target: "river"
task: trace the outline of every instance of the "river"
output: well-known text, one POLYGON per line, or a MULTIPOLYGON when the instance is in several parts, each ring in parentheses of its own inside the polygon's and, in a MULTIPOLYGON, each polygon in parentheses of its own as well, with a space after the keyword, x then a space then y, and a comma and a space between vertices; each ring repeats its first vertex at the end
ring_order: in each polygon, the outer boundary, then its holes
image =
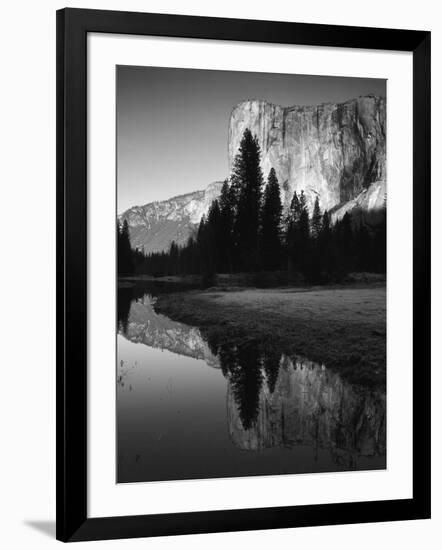
POLYGON ((119 326, 117 340, 117 476, 118 483, 260 475, 312 473, 338 471, 382 469, 386 467, 386 412, 384 391, 352 385, 324 365, 311 362, 307 358, 289 357, 277 349, 262 348, 251 336, 240 346, 231 347, 228 342, 219 342, 215 348, 206 341, 202 329, 175 321, 155 311, 157 287, 140 289, 121 288, 118 296, 119 326))

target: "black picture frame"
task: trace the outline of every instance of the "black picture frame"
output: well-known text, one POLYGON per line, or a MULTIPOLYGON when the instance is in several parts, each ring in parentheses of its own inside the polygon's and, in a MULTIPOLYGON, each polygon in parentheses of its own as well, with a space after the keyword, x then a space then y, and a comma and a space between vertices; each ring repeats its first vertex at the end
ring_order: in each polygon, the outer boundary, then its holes
POLYGON ((74 9, 64 9, 57 12, 57 525, 56 537, 62 541, 78 541, 307 526, 430 518, 430 32, 368 28, 156 14, 74 9), (413 54, 413 405, 413 499, 278 507, 202 512, 91 518, 87 516, 87 158, 87 36, 89 32, 245 41, 286 44, 407 51, 413 54))

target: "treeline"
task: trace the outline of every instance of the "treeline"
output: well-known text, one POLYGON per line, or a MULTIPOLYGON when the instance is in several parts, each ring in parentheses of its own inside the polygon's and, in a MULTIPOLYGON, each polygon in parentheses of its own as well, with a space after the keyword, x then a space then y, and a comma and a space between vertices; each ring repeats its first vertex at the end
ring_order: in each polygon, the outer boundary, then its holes
POLYGON ((141 265, 145 264, 147 258, 140 250, 135 250, 131 247, 128 222, 125 219, 122 224, 117 220, 116 234, 117 244, 117 270, 119 276, 130 275, 134 274, 141 265))
MULTIPOLYGON (((167 252, 155 253, 144 256, 139 252, 133 252, 132 265, 137 264, 137 271, 156 275, 195 274, 209 275, 219 273, 251 272, 287 270, 294 273, 300 273, 309 281, 325 282, 338 279, 352 271, 385 272, 386 252, 386 214, 384 209, 381 222, 370 232, 363 223, 356 223, 348 213, 332 226, 329 213, 322 210, 317 196, 311 216, 308 209, 304 192, 294 193, 288 212, 284 217, 279 185, 274 168, 269 171, 266 187, 260 165, 260 148, 257 140, 247 128, 243 135, 230 179, 224 182, 220 196, 212 202, 207 215, 202 218, 195 236, 190 237, 186 245, 181 247, 173 242, 167 252)), ((123 223, 121 234, 126 231, 123 223)))

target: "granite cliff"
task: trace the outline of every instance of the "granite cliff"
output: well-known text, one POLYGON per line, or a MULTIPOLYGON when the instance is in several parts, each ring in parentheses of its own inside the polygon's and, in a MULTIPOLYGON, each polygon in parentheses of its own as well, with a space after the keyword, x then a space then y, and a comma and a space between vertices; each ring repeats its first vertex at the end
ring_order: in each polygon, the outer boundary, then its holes
POLYGON ((304 190, 311 206, 318 195, 322 209, 330 209, 353 199, 376 182, 386 182, 386 102, 384 98, 369 95, 338 104, 328 103, 315 106, 302 106, 282 107, 263 100, 248 100, 238 104, 232 111, 229 124, 228 147, 229 162, 232 166, 244 130, 248 128, 257 136, 261 149, 261 165, 265 176, 274 167, 280 184, 285 205, 289 204, 294 191, 304 190))

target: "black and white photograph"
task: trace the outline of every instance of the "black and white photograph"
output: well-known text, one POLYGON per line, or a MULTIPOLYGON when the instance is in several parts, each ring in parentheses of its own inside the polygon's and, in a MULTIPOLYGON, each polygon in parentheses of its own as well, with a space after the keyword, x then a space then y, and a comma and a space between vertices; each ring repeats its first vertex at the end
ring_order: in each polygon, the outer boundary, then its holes
POLYGON ((121 65, 116 67, 117 306, 116 413, 117 483, 386 469, 387 464, 386 427, 386 267, 387 167, 386 80, 344 77, 205 70, 121 65))
POLYGON ((376 0, 363 4, 348 0, 303 2, 240 0, 157 0, 24 2, 2 5, 2 207, 2 358, 1 549, 57 550, 61 543, 81 542, 113 549, 186 550, 265 549, 350 550, 440 550, 442 535, 442 400, 439 395, 442 384, 442 245, 442 164, 437 161, 442 149, 442 20, 435 0, 399 4, 376 0))

